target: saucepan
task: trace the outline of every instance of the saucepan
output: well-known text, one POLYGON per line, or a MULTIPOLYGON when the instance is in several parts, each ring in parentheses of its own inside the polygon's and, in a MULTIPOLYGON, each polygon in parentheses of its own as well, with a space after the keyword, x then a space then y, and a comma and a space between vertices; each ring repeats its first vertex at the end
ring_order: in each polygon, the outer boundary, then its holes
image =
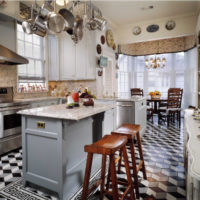
POLYGON ((71 35, 73 34, 73 30, 75 21, 74 15, 67 9, 65 8, 63 8, 59 10, 59 14, 65 19, 65 29, 64 29, 67 33, 71 35))
POLYGON ((46 20, 47 20, 47 27, 50 31, 51 32, 55 33, 59 33, 63 31, 65 27, 65 21, 63 17, 64 16, 62 16, 58 13, 56 13, 56 1, 54 1, 54 11, 49 13, 46 20))

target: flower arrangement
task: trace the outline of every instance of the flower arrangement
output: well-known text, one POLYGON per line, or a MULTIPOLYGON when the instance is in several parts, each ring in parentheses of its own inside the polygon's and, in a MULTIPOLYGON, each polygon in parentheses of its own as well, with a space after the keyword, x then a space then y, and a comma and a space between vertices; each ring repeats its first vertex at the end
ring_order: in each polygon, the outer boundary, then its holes
POLYGON ((156 90, 154 91, 149 92, 149 94, 151 97, 152 98, 160 98, 161 96, 161 92, 160 92, 156 90))

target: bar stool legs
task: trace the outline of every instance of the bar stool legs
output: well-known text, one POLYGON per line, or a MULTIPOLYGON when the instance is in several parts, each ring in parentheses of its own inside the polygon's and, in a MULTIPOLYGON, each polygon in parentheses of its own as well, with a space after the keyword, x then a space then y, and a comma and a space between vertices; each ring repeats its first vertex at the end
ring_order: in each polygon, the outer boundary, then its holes
MULTIPOLYGON (((142 146, 139 132, 140 128, 140 126, 139 125, 129 124, 123 124, 122 126, 113 132, 112 131, 112 135, 118 135, 122 136, 123 135, 128 137, 127 147, 128 146, 129 146, 131 154, 131 165, 130 169, 133 171, 132 175, 134 179, 134 186, 136 193, 136 197, 139 198, 139 187, 138 174, 140 170, 144 173, 143 174, 144 179, 147 179, 144 160, 142 149, 142 146), (138 165, 137 166, 135 152, 134 138, 136 137, 138 145, 138 149, 140 158, 140 161, 138 165)), ((118 173, 121 173, 121 167, 125 165, 122 165, 122 159, 119 160, 118 169, 118 173)), ((120 157, 121 157, 122 152, 119 153, 120 157)))
POLYGON ((106 194, 111 195, 113 200, 122 200, 126 199, 135 200, 134 190, 133 187, 128 159, 127 151, 126 149, 127 137, 124 136, 108 135, 103 138, 97 142, 91 145, 86 145, 85 147, 85 151, 88 152, 86 167, 85 172, 84 184, 83 185, 82 200, 86 200, 89 194, 96 188, 100 185, 100 199, 103 200, 104 194, 106 194), (116 168, 115 158, 115 154, 117 151, 121 151, 124 161, 128 183, 125 185, 127 186, 125 192, 122 194, 118 192, 118 185, 119 183, 117 179, 116 168), (101 154, 102 154, 102 161, 101 178, 89 189, 88 190, 89 185, 89 181, 91 172, 93 155, 94 153, 101 154), (109 180, 111 177, 112 185, 112 191, 109 191, 109 186, 108 188, 106 184, 106 190, 105 188, 105 184, 106 164, 106 156, 109 156, 109 180))
POLYGON ((86 200, 87 196, 88 196, 88 192, 89 182, 91 171, 92 163, 93 155, 92 153, 88 153, 87 158, 85 173, 85 176, 83 185, 82 200, 86 200))
MULTIPOLYGON (((144 179, 147 179, 146 170, 144 160, 143 154, 141 141, 140 136, 139 134, 136 134, 138 145, 139 152, 140 158, 140 163, 142 163, 142 165, 141 169, 142 169, 144 179)), ((139 164, 139 168, 140 170, 140 166, 141 164, 139 164)))

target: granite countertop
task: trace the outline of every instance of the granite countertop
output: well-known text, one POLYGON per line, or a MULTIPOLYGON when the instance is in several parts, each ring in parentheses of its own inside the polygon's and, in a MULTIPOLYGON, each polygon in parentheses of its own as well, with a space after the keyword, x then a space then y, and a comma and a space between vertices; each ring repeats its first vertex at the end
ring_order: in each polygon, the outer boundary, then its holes
POLYGON ((14 102, 17 103, 25 103, 39 101, 43 101, 50 100, 59 99, 62 97, 57 97, 48 96, 44 97, 40 97, 34 98, 18 99, 14 99, 14 102))
POLYGON ((115 107, 114 105, 110 105, 106 104, 95 103, 95 105, 93 106, 88 106, 88 107, 81 105, 81 106, 77 108, 69 109, 66 108, 66 104, 54 105, 46 107, 36 108, 23 110, 18 112, 18 114, 33 116, 45 117, 50 118, 62 119, 69 120, 79 120, 84 118, 89 117, 96 114, 109 110, 115 107))
POLYGON ((137 96, 139 97, 134 96, 136 97, 125 98, 121 98, 115 97, 117 98, 111 97, 107 97, 97 98, 97 100, 113 101, 126 101, 126 102, 130 101, 134 101, 135 102, 140 101, 148 98, 144 97, 141 97, 137 96))
MULTIPOLYGON (((190 170, 193 177, 198 179, 199 181, 200 179, 200 139, 196 136, 200 134, 200 120, 194 120, 192 114, 193 114, 193 110, 191 110, 187 109, 186 111, 185 109, 185 126, 186 130, 185 133, 187 133, 189 137, 188 141, 187 142, 187 149, 192 159, 191 165, 191 169, 190 170)), ((188 162, 190 162, 189 160, 188 162)))

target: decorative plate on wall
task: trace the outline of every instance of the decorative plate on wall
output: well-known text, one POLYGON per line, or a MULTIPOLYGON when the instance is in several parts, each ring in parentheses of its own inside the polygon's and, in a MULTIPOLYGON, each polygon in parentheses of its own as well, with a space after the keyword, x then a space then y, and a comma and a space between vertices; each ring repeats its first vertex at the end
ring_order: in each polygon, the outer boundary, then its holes
POLYGON ((171 20, 169 20, 166 24, 165 26, 167 30, 173 30, 174 29, 176 25, 175 21, 171 20))
POLYGON ((135 35, 139 35, 141 32, 142 31, 140 26, 135 26, 133 29, 133 34, 135 35))
POLYGON ((105 36, 103 34, 101 37, 101 44, 105 44, 105 36))
POLYGON ((114 39, 112 29, 111 31, 110 29, 106 31, 106 41, 108 45, 108 46, 112 48, 114 44, 114 39))
POLYGON ((146 28, 147 32, 155 32, 159 30, 159 26, 155 24, 151 24, 153 25, 150 25, 146 28))
POLYGON ((100 44, 97 44, 97 48, 96 46, 97 52, 99 54, 101 54, 102 51, 101 46, 100 44))

